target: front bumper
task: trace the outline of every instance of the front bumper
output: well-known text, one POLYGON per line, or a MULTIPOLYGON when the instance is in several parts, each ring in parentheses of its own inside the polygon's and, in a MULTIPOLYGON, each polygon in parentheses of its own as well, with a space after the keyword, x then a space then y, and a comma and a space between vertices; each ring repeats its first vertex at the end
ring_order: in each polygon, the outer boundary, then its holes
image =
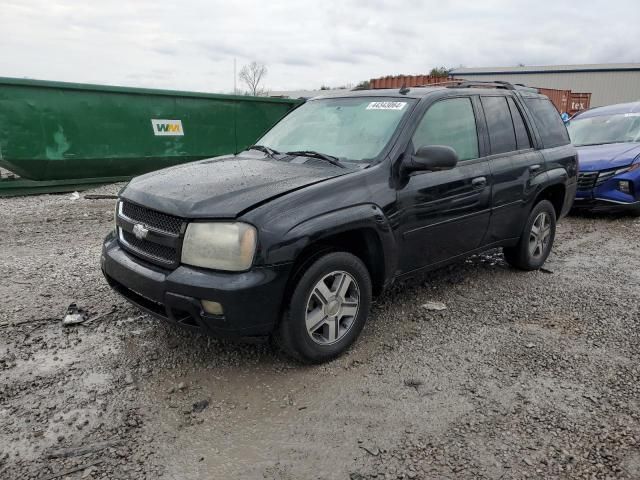
POLYGON ((592 189, 586 190, 577 190, 573 209, 579 209, 604 210, 634 210, 640 208, 640 171, 636 170, 614 176, 592 189), (620 181, 628 181, 631 186, 631 193, 622 192, 618 187, 620 181))
POLYGON ((613 212, 618 211, 622 212, 627 211, 640 211, 640 201, 628 203, 624 202, 617 202, 609 200, 596 198, 576 198, 573 207, 574 211, 582 210, 599 211, 609 211, 613 212))
POLYGON ((111 233, 104 241, 101 259, 102 272, 110 286, 137 307, 156 317, 188 329, 220 337, 251 337, 268 335, 275 327, 281 315, 285 289, 291 268, 291 264, 266 267, 256 267, 246 272, 219 272, 182 265, 171 271, 149 264, 121 249, 115 236, 111 233), (203 299, 218 302, 223 306, 224 315, 213 315, 205 313, 200 302, 203 299))

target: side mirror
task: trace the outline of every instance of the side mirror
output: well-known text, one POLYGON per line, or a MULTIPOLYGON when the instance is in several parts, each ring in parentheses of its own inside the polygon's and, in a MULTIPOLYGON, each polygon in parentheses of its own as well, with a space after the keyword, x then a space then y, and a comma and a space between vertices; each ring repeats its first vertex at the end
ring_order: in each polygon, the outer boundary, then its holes
POLYGON ((455 150, 449 146, 437 145, 428 145, 420 147, 416 153, 403 164, 403 168, 406 172, 419 171, 439 171, 453 169, 457 164, 459 158, 455 150))

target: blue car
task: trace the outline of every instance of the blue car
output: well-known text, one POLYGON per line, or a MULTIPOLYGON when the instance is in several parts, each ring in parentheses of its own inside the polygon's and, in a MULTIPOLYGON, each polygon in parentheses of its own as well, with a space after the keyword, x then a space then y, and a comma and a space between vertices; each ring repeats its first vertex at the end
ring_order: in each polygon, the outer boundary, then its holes
POLYGON ((577 147, 579 158, 579 167, 578 184, 574 209, 584 208, 594 210, 626 210, 635 215, 640 215, 640 101, 591 109, 578 114, 571 119, 567 126, 573 144, 577 147))

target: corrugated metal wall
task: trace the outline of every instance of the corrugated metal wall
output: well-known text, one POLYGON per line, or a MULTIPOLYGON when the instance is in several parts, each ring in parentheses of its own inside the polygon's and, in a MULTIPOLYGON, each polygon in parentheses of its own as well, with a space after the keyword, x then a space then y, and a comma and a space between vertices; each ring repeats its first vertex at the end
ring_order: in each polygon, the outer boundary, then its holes
POLYGON ((484 81, 501 80, 513 83, 521 83, 529 86, 568 90, 576 92, 591 92, 591 107, 615 104, 640 100, 640 71, 610 71, 608 72, 584 72, 499 74, 455 73, 456 78, 465 78, 471 80, 480 80, 484 81))

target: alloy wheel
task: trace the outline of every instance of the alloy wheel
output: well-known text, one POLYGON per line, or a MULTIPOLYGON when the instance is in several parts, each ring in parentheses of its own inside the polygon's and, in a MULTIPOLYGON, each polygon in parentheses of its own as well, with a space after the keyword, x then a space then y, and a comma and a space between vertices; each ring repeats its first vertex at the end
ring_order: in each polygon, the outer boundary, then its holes
POLYGON ((307 301, 305 320, 307 331, 311 339, 316 343, 326 345, 335 343, 345 336, 353 325, 359 309, 360 299, 360 293, 358 285, 354 278, 349 273, 342 271, 334 271, 324 276, 312 289, 307 301))
POLYGON ((551 219, 549 213, 542 211, 536 217, 531 228, 529 240, 529 253, 532 258, 537 259, 541 258, 547 250, 551 235, 551 219))

